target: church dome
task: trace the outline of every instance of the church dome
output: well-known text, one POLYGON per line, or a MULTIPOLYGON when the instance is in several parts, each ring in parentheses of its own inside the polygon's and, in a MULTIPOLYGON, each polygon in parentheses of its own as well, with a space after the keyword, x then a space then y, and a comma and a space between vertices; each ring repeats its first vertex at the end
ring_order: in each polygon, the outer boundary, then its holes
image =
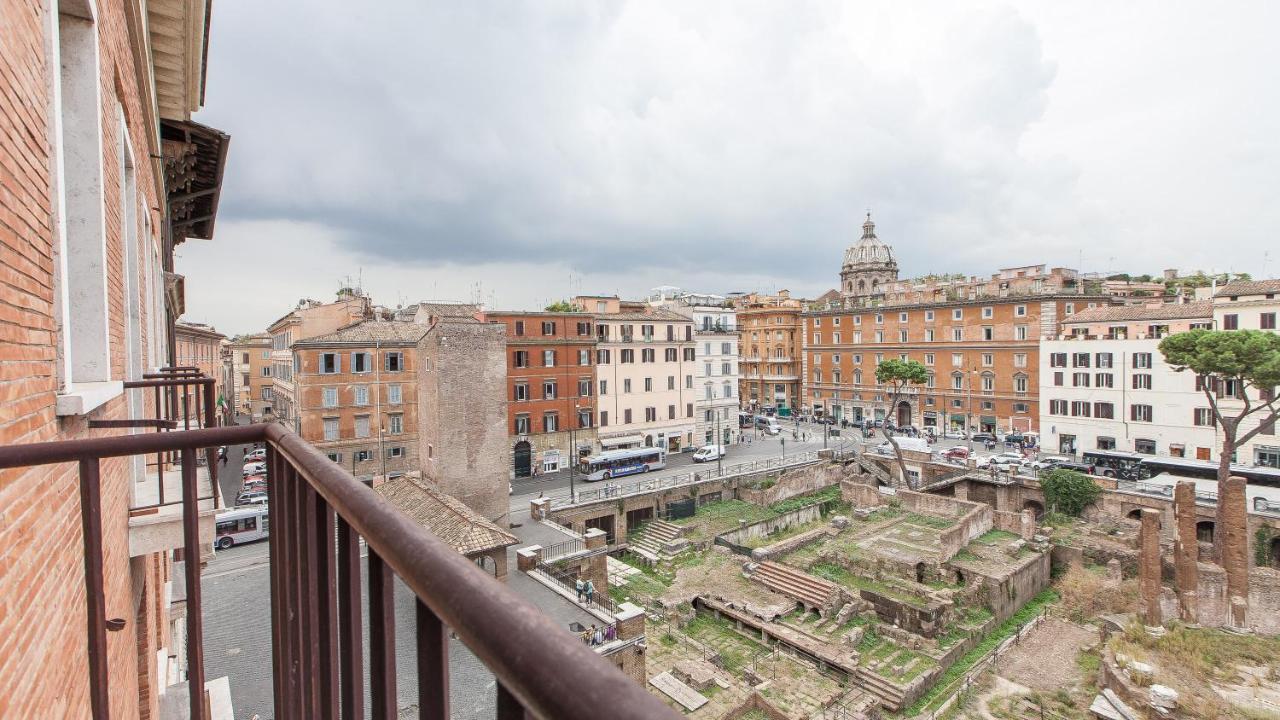
POLYGON ((874 266, 879 267, 896 266, 891 247, 879 240, 875 233, 875 225, 868 212, 867 218, 863 225, 863 233, 861 238, 847 249, 844 257, 843 268, 856 270, 861 267, 874 266))

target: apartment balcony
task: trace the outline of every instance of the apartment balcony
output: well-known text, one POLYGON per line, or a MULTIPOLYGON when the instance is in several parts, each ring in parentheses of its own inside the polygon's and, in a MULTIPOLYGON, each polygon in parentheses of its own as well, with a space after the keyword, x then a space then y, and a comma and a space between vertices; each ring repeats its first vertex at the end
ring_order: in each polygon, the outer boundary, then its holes
POLYGON ((768 374, 768 373, 761 376, 764 381, 798 381, 800 376, 793 374, 768 374))
MULTIPOLYGON (((397 684, 416 684, 419 718, 450 718, 449 647, 460 641, 494 674, 495 717, 555 720, 598 720, 603 714, 620 720, 677 719, 677 714, 557 624, 400 511, 300 437, 277 423, 188 429, 170 428, 171 417, 162 421, 119 421, 116 428, 154 427, 156 432, 0 447, 0 469, 77 462, 82 520, 89 694, 93 719, 107 719, 112 677, 137 670, 111 665, 115 661, 134 666, 137 659, 109 654, 107 634, 127 627, 127 620, 107 617, 104 573, 118 571, 119 563, 105 569, 102 528, 112 504, 100 497, 99 469, 103 458, 177 457, 181 489, 175 499, 163 465, 155 497, 157 507, 175 506, 180 513, 184 556, 198 558, 205 542, 201 532, 207 499, 217 503, 216 489, 203 499, 196 456, 215 462, 217 446, 263 443, 267 452, 270 633, 260 639, 271 647, 275 717, 289 718, 359 718, 369 706, 371 718, 398 717, 397 684), (416 598, 416 614, 410 622, 394 617, 393 590, 397 576, 416 598), (397 668, 396 633, 416 642, 416 662, 397 668)), ((186 562, 182 573, 188 689, 206 688, 200 562, 186 562)), ((201 720, 211 717, 209 692, 188 692, 185 717, 201 720)))

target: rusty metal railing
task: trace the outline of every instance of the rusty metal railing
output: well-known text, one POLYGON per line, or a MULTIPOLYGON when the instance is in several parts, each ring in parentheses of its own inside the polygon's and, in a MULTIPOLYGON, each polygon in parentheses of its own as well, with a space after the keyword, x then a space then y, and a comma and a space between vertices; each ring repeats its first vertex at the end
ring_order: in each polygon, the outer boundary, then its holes
POLYGON ((393 578, 398 576, 416 597, 417 682, 420 718, 444 720, 450 717, 448 654, 451 631, 495 674, 497 719, 597 720, 602 710, 620 720, 681 717, 561 628, 530 603, 511 592, 288 429, 272 423, 0 447, 0 468, 78 462, 82 508, 91 704, 94 719, 108 718, 107 630, 124 628, 124 620, 105 618, 100 467, 103 458, 178 452, 183 478, 183 546, 186 559, 188 684, 191 690, 190 718, 206 719, 196 473, 196 452, 218 446, 265 442, 267 447, 270 575, 275 712, 278 718, 360 718, 364 717, 365 641, 360 574, 360 539, 367 548, 369 683, 373 718, 397 718, 393 578))

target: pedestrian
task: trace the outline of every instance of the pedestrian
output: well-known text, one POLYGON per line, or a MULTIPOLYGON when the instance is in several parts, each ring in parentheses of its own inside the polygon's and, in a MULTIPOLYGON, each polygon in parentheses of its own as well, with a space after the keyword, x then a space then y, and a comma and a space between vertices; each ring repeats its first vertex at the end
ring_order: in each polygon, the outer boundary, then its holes
POLYGON ((584 592, 586 599, 586 604, 590 606, 595 590, 592 580, 588 579, 585 584, 584 588, 584 592))
POLYGON ((585 584, 581 577, 577 577, 575 584, 575 588, 577 592, 577 601, 582 602, 584 597, 585 589, 585 584))
POLYGON ((593 635, 593 645, 598 646, 604 644, 604 634, 602 629, 597 628, 593 635))
POLYGON ((592 633, 590 629, 584 629, 580 635, 580 637, 584 643, 589 645, 591 641, 592 637, 592 633))
POLYGON ((606 642, 612 642, 616 637, 616 624, 611 624, 606 627, 605 632, 605 636, 604 638, 606 642))

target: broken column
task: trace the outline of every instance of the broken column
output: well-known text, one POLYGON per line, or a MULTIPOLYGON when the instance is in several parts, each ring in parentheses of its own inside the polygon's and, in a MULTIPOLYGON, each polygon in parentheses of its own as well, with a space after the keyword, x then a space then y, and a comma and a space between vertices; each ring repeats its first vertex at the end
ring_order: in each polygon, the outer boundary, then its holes
POLYGON ((608 593, 608 583, 607 554, 605 553, 607 534, 598 528, 591 528, 583 535, 586 550, 595 554, 590 555, 582 569, 584 579, 592 582, 597 593, 608 593))
POLYGON ((1197 622, 1198 564, 1198 544, 1196 528, 1195 484, 1189 481, 1179 481, 1175 487, 1174 500, 1174 510, 1176 521, 1175 558, 1175 586, 1179 604, 1179 616, 1182 621, 1192 623, 1197 622))
POLYGON ((1232 476, 1219 488, 1218 509, 1219 524, 1215 529, 1215 538, 1221 538, 1221 565, 1225 571, 1227 583, 1227 599, 1229 606, 1228 624, 1232 627, 1242 629, 1246 627, 1248 599, 1248 550, 1246 482, 1242 477, 1232 476))
POLYGON ((1141 525, 1139 535, 1139 576, 1143 605, 1144 623, 1149 626, 1158 626, 1162 624, 1162 615, 1160 602, 1161 592, 1161 564, 1159 531, 1160 527, 1160 511, 1146 508, 1141 510, 1141 525))

